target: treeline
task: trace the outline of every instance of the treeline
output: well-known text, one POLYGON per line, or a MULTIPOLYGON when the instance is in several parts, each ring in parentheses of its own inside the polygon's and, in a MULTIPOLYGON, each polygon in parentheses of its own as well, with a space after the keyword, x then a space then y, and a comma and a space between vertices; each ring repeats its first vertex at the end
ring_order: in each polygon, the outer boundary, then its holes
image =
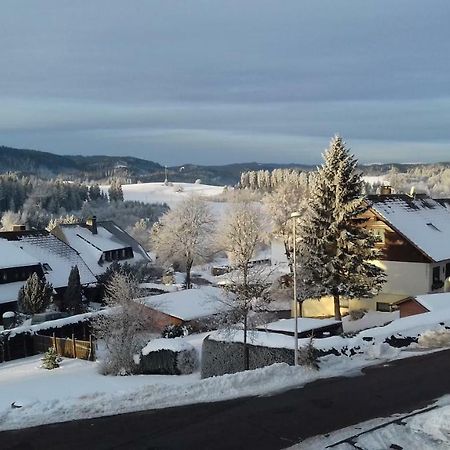
POLYGON ((290 184, 296 186, 303 186, 306 182, 307 184, 308 176, 307 172, 302 171, 295 169, 283 169, 279 168, 271 171, 267 170, 249 171, 242 172, 238 186, 242 189, 261 190, 261 191, 270 192, 280 186, 286 184, 290 184))

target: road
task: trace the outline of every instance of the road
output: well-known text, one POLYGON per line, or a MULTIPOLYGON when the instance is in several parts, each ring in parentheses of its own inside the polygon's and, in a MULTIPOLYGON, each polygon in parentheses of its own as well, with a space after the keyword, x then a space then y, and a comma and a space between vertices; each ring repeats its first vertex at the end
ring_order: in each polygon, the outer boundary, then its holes
POLYGON ((308 437, 322 434, 378 417, 383 417, 398 413, 405 413, 429 404, 435 399, 450 392, 450 350, 423 355, 366 369, 363 376, 332 378, 318 381, 299 388, 263 397, 252 397, 223 402, 202 404, 63 423, 0 433, 0 449, 47 449, 69 450, 100 449, 212 449, 216 450, 245 449, 269 450, 286 448, 308 437))

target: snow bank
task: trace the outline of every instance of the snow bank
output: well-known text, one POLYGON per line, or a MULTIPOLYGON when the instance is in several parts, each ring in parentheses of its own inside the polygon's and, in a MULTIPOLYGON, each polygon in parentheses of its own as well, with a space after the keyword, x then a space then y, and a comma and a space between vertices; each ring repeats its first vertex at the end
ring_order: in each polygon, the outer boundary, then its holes
POLYGON ((198 373, 178 376, 146 375, 123 377, 102 376, 98 372, 98 364, 85 361, 63 359, 60 368, 50 371, 39 369, 40 361, 38 357, 33 357, 2 364, 0 372, 0 430, 17 429, 51 423, 126 413, 140 410, 155 409, 196 403, 220 401, 246 396, 260 395, 300 386, 317 379, 359 372, 361 368, 374 363, 362 358, 348 359, 328 357, 323 364, 320 372, 301 367, 294 367, 283 364, 276 364, 265 368, 201 380, 198 373), (13 401, 23 408, 14 409, 10 406, 13 401))

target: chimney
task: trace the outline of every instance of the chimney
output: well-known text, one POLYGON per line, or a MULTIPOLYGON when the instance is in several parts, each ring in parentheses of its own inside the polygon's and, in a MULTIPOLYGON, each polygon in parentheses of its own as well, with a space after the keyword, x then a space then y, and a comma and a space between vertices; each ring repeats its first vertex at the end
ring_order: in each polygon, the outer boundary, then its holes
POLYGON ((93 235, 97 234, 97 219, 95 215, 86 220, 86 224, 89 228, 93 235))
POLYGON ((24 225, 18 224, 16 224, 12 226, 12 230, 13 232, 17 232, 26 231, 26 226, 24 225))
POLYGON ((390 195, 392 194, 392 190, 391 186, 387 185, 382 185, 380 189, 380 194, 383 195, 390 195))

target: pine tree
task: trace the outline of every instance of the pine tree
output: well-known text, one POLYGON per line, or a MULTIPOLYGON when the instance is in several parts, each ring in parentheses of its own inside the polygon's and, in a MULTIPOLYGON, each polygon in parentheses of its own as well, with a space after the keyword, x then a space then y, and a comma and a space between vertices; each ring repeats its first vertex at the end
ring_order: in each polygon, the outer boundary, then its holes
POLYGON ((44 280, 40 279, 35 271, 27 280, 24 285, 20 290, 18 294, 18 307, 20 312, 30 315, 36 314, 44 311, 50 303, 53 287, 44 280))
POLYGON ((63 360, 59 357, 54 347, 50 347, 42 359, 42 368, 49 370, 55 369, 60 367, 59 363, 63 360))
POLYGON ((72 314, 78 314, 83 311, 82 298, 82 287, 81 287, 79 271, 77 266, 73 266, 71 270, 68 281, 68 285, 64 293, 62 309, 72 314))
POLYGON ((379 256, 374 247, 377 238, 362 226, 366 222, 361 216, 369 209, 369 205, 361 195, 362 181, 360 174, 356 172, 356 159, 350 154, 341 137, 337 136, 331 140, 329 147, 324 155, 324 163, 313 176, 308 210, 299 234, 301 238, 299 263, 302 283, 312 285, 317 296, 329 295, 333 297, 336 320, 341 320, 340 305, 340 297, 353 298, 370 297, 379 291, 384 280, 384 272, 371 262, 379 256))
POLYGON ((98 200, 102 195, 102 193, 99 185, 97 183, 95 184, 90 186, 89 191, 89 199, 92 201, 98 200))

